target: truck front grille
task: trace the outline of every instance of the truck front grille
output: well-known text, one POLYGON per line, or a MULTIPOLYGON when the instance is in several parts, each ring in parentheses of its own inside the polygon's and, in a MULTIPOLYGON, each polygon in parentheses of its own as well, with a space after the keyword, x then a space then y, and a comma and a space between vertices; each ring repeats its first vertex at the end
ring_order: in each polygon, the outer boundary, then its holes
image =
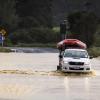
POLYGON ((69 67, 69 70, 84 70, 84 68, 73 68, 69 67))
POLYGON ((69 62, 69 65, 84 65, 84 62, 69 62))

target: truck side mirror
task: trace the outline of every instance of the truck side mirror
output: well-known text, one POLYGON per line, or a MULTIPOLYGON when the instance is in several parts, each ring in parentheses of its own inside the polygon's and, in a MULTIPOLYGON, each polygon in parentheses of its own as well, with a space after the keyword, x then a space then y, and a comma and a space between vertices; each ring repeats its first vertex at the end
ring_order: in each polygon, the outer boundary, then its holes
POLYGON ((59 55, 59 58, 63 58, 63 56, 61 55, 59 55))

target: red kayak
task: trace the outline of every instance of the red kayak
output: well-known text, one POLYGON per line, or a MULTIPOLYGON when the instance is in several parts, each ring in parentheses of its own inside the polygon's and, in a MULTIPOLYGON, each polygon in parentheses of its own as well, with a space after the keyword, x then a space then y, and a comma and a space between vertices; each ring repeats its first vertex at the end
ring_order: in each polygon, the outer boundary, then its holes
POLYGON ((86 44, 81 41, 77 39, 66 39, 62 41, 57 44, 57 48, 61 50, 65 50, 67 48, 75 48, 86 49, 87 48, 86 44))

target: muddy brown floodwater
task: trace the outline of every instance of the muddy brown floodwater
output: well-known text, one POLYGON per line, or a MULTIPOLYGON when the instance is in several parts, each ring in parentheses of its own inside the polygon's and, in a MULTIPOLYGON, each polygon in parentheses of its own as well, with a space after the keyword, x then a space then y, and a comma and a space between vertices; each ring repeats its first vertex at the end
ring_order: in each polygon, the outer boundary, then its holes
POLYGON ((58 53, 0 53, 0 100, 100 100, 100 58, 96 58, 91 60, 92 65, 92 69, 93 69, 91 73, 86 74, 78 73, 80 74, 70 73, 71 74, 66 73, 66 74, 59 72, 56 71, 56 67, 58 63, 58 53))

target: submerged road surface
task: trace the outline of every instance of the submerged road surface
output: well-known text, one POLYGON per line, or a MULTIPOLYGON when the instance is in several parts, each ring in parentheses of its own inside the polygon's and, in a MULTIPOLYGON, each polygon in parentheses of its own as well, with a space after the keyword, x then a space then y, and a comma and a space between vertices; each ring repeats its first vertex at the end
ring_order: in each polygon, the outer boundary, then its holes
POLYGON ((0 53, 0 100, 100 100, 100 58, 96 58, 91 60, 92 66, 94 74, 93 75, 73 74, 66 75, 57 73, 56 71, 56 67, 58 63, 58 53, 51 53, 47 52, 49 53, 0 53))

